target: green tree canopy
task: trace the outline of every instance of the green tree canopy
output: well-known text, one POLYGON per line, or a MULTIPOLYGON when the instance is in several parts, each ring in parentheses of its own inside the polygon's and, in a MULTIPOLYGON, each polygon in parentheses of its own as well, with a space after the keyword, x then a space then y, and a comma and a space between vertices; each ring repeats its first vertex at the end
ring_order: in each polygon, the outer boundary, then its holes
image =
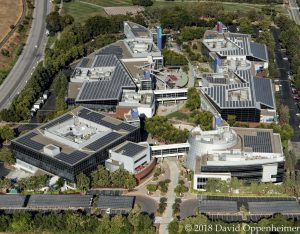
POLYGON ((201 104, 200 96, 198 90, 194 87, 190 88, 189 87, 187 94, 187 98, 186 107, 190 109, 192 111, 200 108, 201 104))

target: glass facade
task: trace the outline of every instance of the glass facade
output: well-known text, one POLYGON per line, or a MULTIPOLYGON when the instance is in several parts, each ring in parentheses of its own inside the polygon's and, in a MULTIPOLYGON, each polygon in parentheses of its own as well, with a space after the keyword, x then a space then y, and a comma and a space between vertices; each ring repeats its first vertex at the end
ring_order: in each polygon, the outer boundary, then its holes
POLYGON ((65 179, 71 182, 76 182, 76 176, 82 172, 86 174, 90 174, 100 164, 104 164, 105 160, 109 158, 109 150, 127 140, 135 142, 140 142, 140 129, 138 129, 125 136, 117 141, 113 141, 104 148, 96 152, 85 159, 86 160, 81 161, 74 165, 70 165, 54 158, 46 155, 42 153, 32 150, 21 144, 16 142, 12 142, 11 146, 13 151, 16 158, 21 160, 27 163, 35 166, 52 174, 56 175, 65 179))

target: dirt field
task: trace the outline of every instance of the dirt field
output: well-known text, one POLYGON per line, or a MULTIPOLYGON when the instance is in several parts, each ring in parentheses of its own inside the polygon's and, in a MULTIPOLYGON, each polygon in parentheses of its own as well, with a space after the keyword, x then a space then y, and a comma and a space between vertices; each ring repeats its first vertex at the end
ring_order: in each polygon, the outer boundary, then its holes
POLYGON ((11 29, 10 28, 11 25, 15 25, 18 21, 22 14, 22 0, 0 0, 0 43, 3 39, 11 29))

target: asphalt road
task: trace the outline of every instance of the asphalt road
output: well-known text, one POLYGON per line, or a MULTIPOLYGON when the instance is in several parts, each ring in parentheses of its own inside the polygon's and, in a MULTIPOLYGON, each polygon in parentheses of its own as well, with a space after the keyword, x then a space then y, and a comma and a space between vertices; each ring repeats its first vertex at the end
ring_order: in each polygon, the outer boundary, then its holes
POLYGON ((181 220, 191 216, 193 216, 195 215, 197 210, 199 206, 199 199, 195 198, 196 199, 190 199, 183 201, 182 202, 180 208, 180 218, 181 220))
POLYGON ((46 26, 45 19, 50 9, 50 0, 39 0, 35 2, 35 9, 33 15, 32 27, 25 47, 23 52, 20 56, 18 60, 13 68, 0 87, 0 110, 9 106, 11 101, 15 95, 19 93, 25 85, 36 65, 43 57, 44 51, 47 41, 46 30, 46 26))
POLYGON ((141 212, 144 212, 148 214, 153 217, 156 212, 158 203, 153 199, 145 196, 139 195, 134 195, 136 196, 135 201, 135 203, 140 205, 141 207, 141 212))
POLYGON ((290 8, 293 18, 296 23, 296 24, 300 25, 300 16, 299 7, 296 1, 297 0, 289 0, 289 4, 290 8))
POLYGON ((292 137, 292 141, 296 142, 300 142, 300 127, 299 129, 300 121, 300 117, 295 114, 300 112, 300 111, 296 104, 298 104, 293 100, 292 95, 291 84, 288 78, 288 72, 290 72, 290 66, 289 61, 282 60, 285 56, 286 57, 285 53, 281 51, 281 48, 279 40, 280 29, 273 27, 271 28, 275 41, 275 56, 278 67, 280 71, 280 82, 282 86, 281 87, 281 100, 282 104, 286 105, 289 107, 290 113, 290 125, 293 127, 294 131, 294 136, 292 137))

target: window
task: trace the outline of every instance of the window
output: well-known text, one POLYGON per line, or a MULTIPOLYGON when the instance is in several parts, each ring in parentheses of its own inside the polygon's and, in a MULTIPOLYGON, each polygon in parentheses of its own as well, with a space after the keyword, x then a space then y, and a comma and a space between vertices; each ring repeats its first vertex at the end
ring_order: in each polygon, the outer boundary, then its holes
POLYGON ((135 164, 140 161, 147 157, 146 153, 145 155, 138 159, 134 161, 134 165, 135 164))

